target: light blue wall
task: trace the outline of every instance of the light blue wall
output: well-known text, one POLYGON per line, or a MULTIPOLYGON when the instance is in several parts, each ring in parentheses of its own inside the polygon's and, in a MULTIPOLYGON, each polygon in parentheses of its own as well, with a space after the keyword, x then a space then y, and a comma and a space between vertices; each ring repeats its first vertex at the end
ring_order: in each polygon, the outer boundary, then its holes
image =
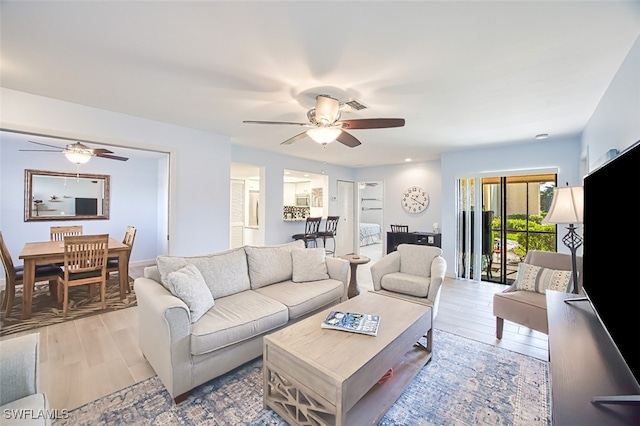
MULTIPOLYGON (((442 218, 443 247, 444 256, 447 262, 447 273, 454 276, 455 258, 456 225, 455 208, 456 204, 455 193, 456 179, 463 177, 498 176, 514 174, 535 173, 543 171, 558 173, 558 184, 567 182, 571 185, 581 185, 581 179, 579 175, 580 142, 579 137, 557 140, 546 140, 499 147, 448 153, 442 156, 442 218)), ((559 252, 564 252, 565 248, 561 242, 557 248, 559 252)))
POLYGON ((24 243, 28 241, 40 241, 49 239, 49 227, 53 225, 82 225, 85 233, 108 233, 118 239, 122 238, 127 225, 137 226, 136 240, 132 254, 132 262, 155 258, 160 250, 156 237, 158 222, 158 160, 147 158, 131 158, 126 162, 94 158, 78 169, 61 154, 48 152, 23 152, 19 149, 34 149, 35 145, 22 142, 13 133, 3 132, 0 135, 0 166, 2 179, 0 183, 0 227, 14 262, 20 264, 18 257, 24 243), (61 221, 53 222, 24 222, 24 183, 25 169, 44 170, 70 173, 83 172, 110 176, 110 220, 61 221))
POLYGON ((583 132, 582 139, 583 152, 588 154, 589 171, 593 168, 608 150, 613 149, 623 150, 640 139, 640 36, 634 44, 599 103, 583 132))

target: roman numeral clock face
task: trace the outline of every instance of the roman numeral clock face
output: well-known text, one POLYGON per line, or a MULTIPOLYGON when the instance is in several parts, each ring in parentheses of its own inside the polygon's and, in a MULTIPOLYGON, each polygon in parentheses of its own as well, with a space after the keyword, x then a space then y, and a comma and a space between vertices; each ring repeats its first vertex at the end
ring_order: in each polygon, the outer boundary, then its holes
POLYGON ((413 186, 406 189, 402 196, 401 202, 403 207, 407 212, 415 214, 423 212, 427 207, 429 203, 429 196, 423 188, 417 186, 413 186))

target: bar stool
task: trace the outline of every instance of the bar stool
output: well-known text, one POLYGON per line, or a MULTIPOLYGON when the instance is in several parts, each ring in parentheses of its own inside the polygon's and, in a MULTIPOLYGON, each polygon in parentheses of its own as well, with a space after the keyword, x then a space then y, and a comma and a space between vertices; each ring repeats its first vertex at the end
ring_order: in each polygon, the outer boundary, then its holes
POLYGON ((305 232, 302 234, 295 234, 291 237, 295 240, 303 240, 305 244, 305 247, 309 247, 309 243, 313 242, 314 247, 317 247, 317 242, 319 226, 322 219, 321 217, 307 217, 305 227, 305 232))
POLYGON ((318 232, 318 237, 323 239, 323 246, 327 254, 331 254, 335 257, 336 244, 335 237, 339 220, 339 216, 328 216, 325 223, 325 230, 318 232), (333 250, 326 250, 326 240, 330 237, 333 241, 333 250))

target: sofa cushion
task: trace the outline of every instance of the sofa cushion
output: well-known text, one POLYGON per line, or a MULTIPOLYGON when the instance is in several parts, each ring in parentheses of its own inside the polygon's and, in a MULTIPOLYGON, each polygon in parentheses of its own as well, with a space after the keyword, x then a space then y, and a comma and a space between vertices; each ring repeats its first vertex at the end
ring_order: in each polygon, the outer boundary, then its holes
POLYGON ((200 319, 210 308, 214 306, 214 299, 209 289, 206 284, 202 275, 195 265, 189 264, 180 269, 169 273, 167 278, 174 295, 182 300, 188 307, 191 313, 191 324, 200 319))
POLYGON ((517 275, 514 283, 515 289, 535 292, 544 294, 547 289, 565 292, 570 288, 572 280, 572 271, 550 269, 525 263, 519 263, 517 275))
POLYGON ((281 303, 252 290, 248 290, 217 299, 215 305, 192 326, 191 337, 191 355, 200 355, 234 344, 241 342, 261 334, 285 325, 289 319, 287 307, 281 303))
POLYGON ((405 294, 418 297, 427 297, 430 285, 430 278, 416 275, 399 272, 395 272, 383 276, 381 280, 381 287, 389 291, 405 294))
POLYGON ((3 426, 12 426, 10 425, 21 426, 51 425, 51 416, 46 415, 50 410, 48 399, 44 393, 35 393, 8 403, 0 407, 0 410, 2 422, 0 422, 3 426), (20 412, 25 413, 25 411, 32 415, 23 417, 13 416, 7 416, 7 413, 15 413, 20 412))
POLYGON ((167 280, 167 276, 170 272, 175 271, 189 264, 195 265, 201 273, 214 299, 217 299, 232 294, 250 289, 248 270, 246 256, 244 248, 239 248, 205 256, 192 257, 160 256, 156 259, 161 278, 161 283, 171 292, 170 284, 167 280))
POLYGON ((425 277, 431 277, 431 272, 430 268, 434 258, 438 257, 442 252, 440 249, 429 246, 425 246, 409 244, 402 244, 398 246, 397 250, 400 254, 400 272, 407 274, 425 277))
POLYGON ((327 279, 313 282, 297 283, 290 281, 286 281, 261 288, 256 291, 270 298, 278 301, 288 308, 290 319, 294 319, 325 306, 333 301, 340 300, 344 292, 344 285, 341 281, 333 279, 327 279))
POLYGON ((305 248, 307 249, 294 250, 291 252, 292 262, 292 281, 297 283, 322 280, 329 278, 326 262, 326 253, 324 248, 305 248))
POLYGON ((257 247, 251 246, 245 246, 247 258, 251 287, 254 290, 264 286, 292 279, 292 263, 291 250, 304 248, 304 241, 296 241, 294 242, 276 246, 257 247))

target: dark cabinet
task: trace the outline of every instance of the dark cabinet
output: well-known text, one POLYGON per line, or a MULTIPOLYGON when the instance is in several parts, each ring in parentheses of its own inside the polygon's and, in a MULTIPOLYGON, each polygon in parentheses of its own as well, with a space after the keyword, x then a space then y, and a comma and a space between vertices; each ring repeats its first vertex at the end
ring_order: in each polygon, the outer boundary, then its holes
POLYGON ((403 243, 407 244, 426 245, 439 247, 441 248, 441 233, 411 232, 387 232, 387 254, 396 250, 398 245, 403 243))

